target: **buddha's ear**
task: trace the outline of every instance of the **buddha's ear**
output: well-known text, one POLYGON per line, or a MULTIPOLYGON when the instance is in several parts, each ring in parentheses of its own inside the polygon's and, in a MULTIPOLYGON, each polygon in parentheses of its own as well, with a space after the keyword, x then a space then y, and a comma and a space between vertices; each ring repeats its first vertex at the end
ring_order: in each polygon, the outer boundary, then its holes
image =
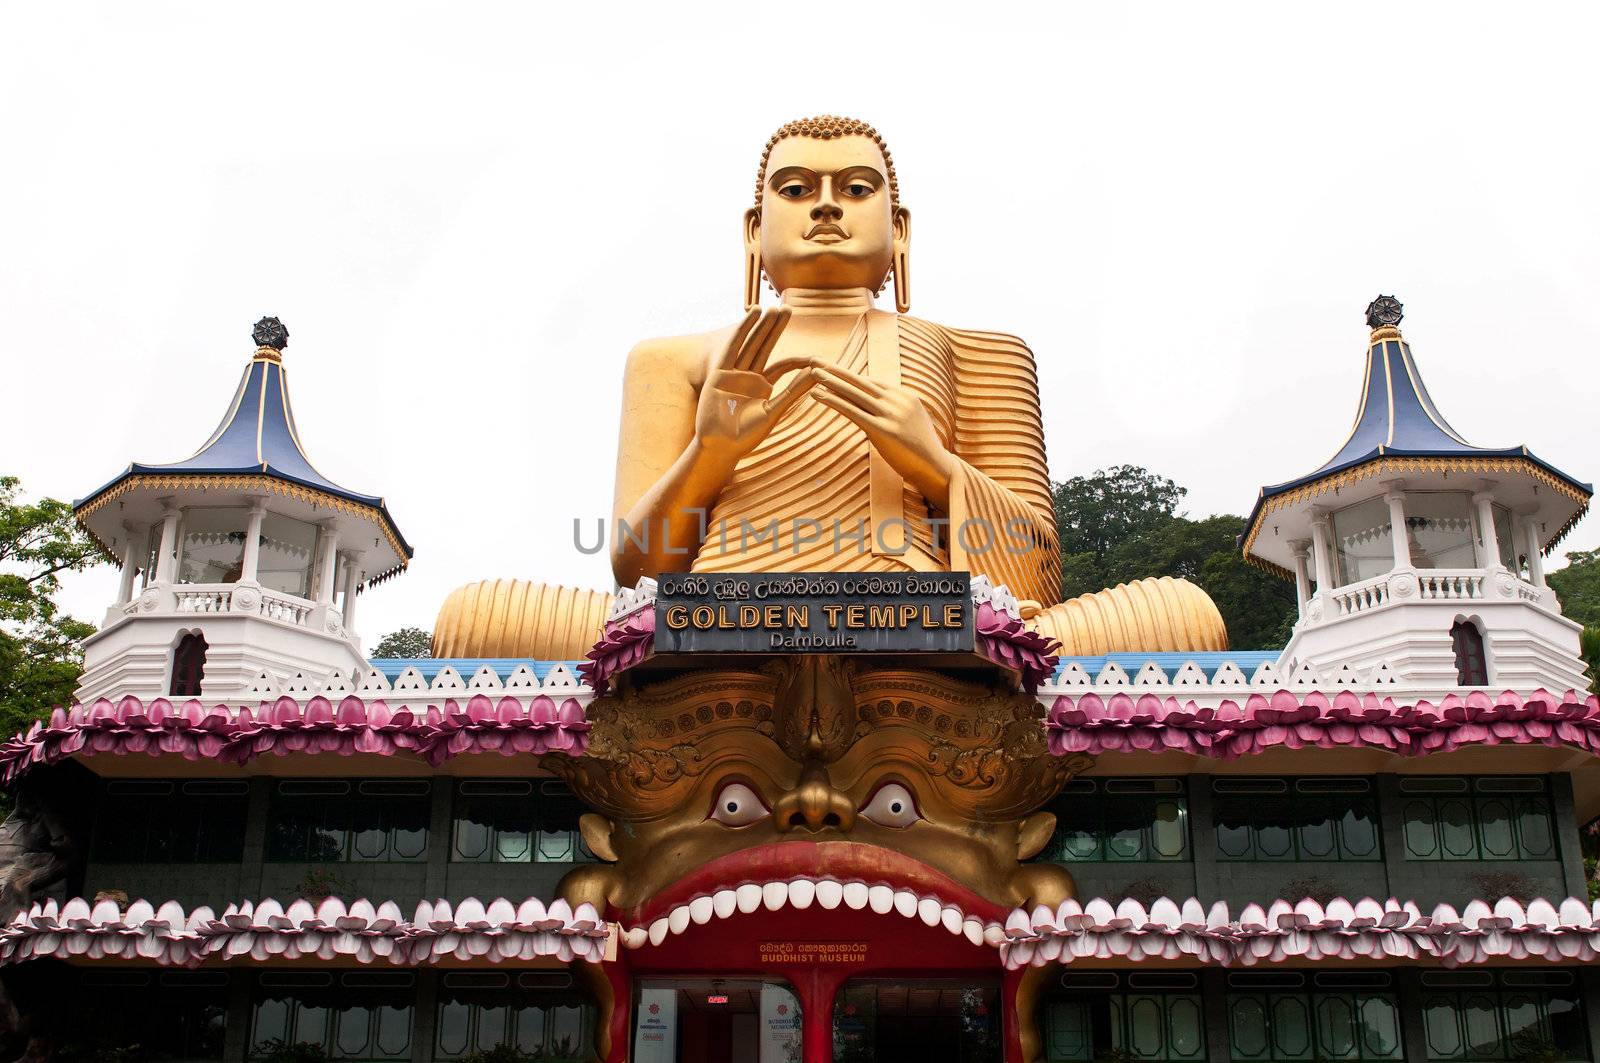
POLYGON ((761 220, 759 208, 753 207, 746 210, 744 215, 743 234, 745 247, 748 253, 759 254, 760 246, 760 234, 761 220))
POLYGON ((585 813, 579 817, 579 827, 584 843, 595 856, 606 862, 616 862, 618 857, 612 843, 612 835, 615 827, 608 819, 596 813, 585 813))
POLYGON ((909 210, 904 207, 896 207, 893 212, 892 219, 892 237, 895 250, 897 254, 908 254, 911 237, 911 219, 909 210))
POLYGON ((909 250, 911 234, 911 223, 909 211, 903 207, 895 207, 892 217, 892 239, 893 245, 892 268, 896 309, 902 314, 909 312, 911 305, 909 250))
POLYGON ((760 306, 760 284, 762 272, 760 249, 760 212, 758 207, 751 207, 744 214, 744 245, 745 249, 744 288, 744 307, 748 311, 760 306))
POLYGON ((1045 847, 1055 830, 1057 820, 1053 813, 1045 812, 1037 812, 1020 821, 1018 833, 1018 849, 1017 858, 1022 861, 1033 857, 1045 847))

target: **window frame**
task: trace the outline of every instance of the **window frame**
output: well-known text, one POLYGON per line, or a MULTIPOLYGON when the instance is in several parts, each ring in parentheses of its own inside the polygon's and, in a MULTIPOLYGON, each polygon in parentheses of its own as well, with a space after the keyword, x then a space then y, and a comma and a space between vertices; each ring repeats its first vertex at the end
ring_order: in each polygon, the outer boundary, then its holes
POLYGON ((559 779, 533 778, 529 779, 457 779, 451 789, 451 818, 449 862, 463 864, 558 864, 589 863, 597 860, 583 839, 578 820, 587 808, 559 779), (465 855, 462 835, 475 827, 484 831, 482 856, 465 855), (510 830, 502 822, 484 822, 471 818, 473 808, 482 819, 489 819, 495 811, 511 814, 505 818, 515 821, 519 816, 527 831, 510 830), (508 856, 501 835, 512 836, 525 833, 524 856, 508 856), (550 855, 546 836, 566 835, 559 857, 550 855), (558 822, 563 825, 547 831, 546 824, 558 822))
POLYGON ((1073 779, 1049 809, 1058 817, 1054 832, 1035 860, 1066 864, 1089 863, 1192 863, 1193 845, 1187 780, 1182 777, 1122 778, 1073 779), (1162 820, 1157 814, 1163 804, 1174 804, 1179 845, 1175 855, 1166 855, 1159 846, 1156 833, 1162 820), (1136 855, 1116 855, 1112 848, 1118 837, 1129 833, 1127 826, 1115 830, 1113 814, 1141 821, 1136 855), (1069 836, 1093 834, 1094 855, 1074 856, 1069 836), (1141 804, 1145 806, 1141 815, 1128 816, 1128 805, 1136 808, 1141 804))
POLYGON ((267 814, 267 839, 263 863, 271 864, 426 864, 431 837, 433 779, 421 778, 391 779, 310 779, 275 779, 267 814), (297 849, 290 849, 278 827, 294 813, 285 810, 302 801, 307 808, 298 814, 303 821, 296 829, 301 836, 297 849), (380 830, 385 836, 381 852, 362 852, 362 836, 380 830), (318 835, 339 836, 337 852, 316 850, 314 840, 318 835), (360 827, 358 817, 375 811, 379 827, 360 827), (415 805, 403 810, 410 815, 402 816, 399 799, 414 798, 415 805), (316 804, 315 798, 331 799, 316 804))
POLYGON ((1400 779, 1400 821, 1406 861, 1435 863, 1550 862, 1562 859, 1553 792, 1547 775, 1474 775, 1410 777, 1400 779), (1502 855, 1486 848, 1483 807, 1496 803, 1509 804, 1504 822, 1511 835, 1511 849, 1502 855), (1473 847, 1470 856, 1449 848, 1445 833, 1447 820, 1443 810, 1450 805, 1459 805, 1468 812, 1473 847), (1525 845, 1526 816, 1525 802, 1541 803, 1542 828, 1548 847, 1542 850, 1525 845), (1432 851, 1424 853, 1413 847, 1414 831, 1413 808, 1425 805, 1431 809, 1432 851), (1534 783, 1525 789, 1512 789, 1511 784, 1534 783), (1458 789, 1447 789, 1452 783, 1461 783, 1458 789))
POLYGON ((1373 778, 1365 776, 1282 776, 1242 777, 1220 776, 1211 778, 1214 857, 1218 863, 1292 863, 1309 861, 1371 864, 1384 862, 1381 802, 1373 778), (1319 822, 1294 822, 1286 826, 1252 821, 1236 827, 1224 824, 1224 818, 1239 810, 1254 814, 1261 811, 1260 796, 1272 794, 1282 812, 1280 819, 1299 820, 1310 818, 1319 803, 1342 810, 1337 817, 1325 813, 1332 848, 1320 852, 1307 840, 1307 832, 1321 828, 1319 822), (1372 845, 1363 853, 1348 839, 1351 815, 1367 820, 1372 845), (1268 829, 1286 833, 1286 848, 1274 856, 1260 835, 1268 829), (1236 853, 1223 848, 1232 831, 1247 831, 1248 844, 1244 851, 1236 853), (1348 804, 1337 804, 1340 797, 1349 797, 1348 804), (1282 783, 1280 790, 1271 788, 1273 783, 1282 783), (1295 814, 1301 810, 1307 811, 1304 817, 1295 814), (1350 789, 1334 789, 1345 784, 1350 789))

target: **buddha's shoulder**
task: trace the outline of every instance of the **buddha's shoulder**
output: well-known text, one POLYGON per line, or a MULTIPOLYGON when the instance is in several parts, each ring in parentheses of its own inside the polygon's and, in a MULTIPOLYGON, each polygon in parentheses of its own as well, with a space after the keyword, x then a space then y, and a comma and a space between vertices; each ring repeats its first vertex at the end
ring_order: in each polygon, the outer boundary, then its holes
POLYGON ((903 315, 900 320, 902 330, 931 342, 943 344, 972 357, 992 357, 998 359, 1022 358, 1031 362, 1034 358, 1031 350, 1021 338, 1007 333, 959 328, 928 321, 924 319, 903 315))
POLYGON ((733 322, 723 328, 710 331, 644 339, 635 344, 628 356, 628 373, 669 371, 681 374, 691 379, 697 379, 704 374, 707 359, 711 351, 722 349, 739 323, 733 322))

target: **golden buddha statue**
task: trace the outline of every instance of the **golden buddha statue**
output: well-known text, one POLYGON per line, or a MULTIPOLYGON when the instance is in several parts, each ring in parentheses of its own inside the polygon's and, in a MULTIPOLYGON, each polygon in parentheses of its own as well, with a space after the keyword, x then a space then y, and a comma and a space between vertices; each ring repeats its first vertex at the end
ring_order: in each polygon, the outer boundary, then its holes
MULTIPOLYGON (((909 316, 911 227, 889 151, 872 126, 830 116, 788 123, 769 140, 758 170, 755 201, 744 217, 746 315, 735 325, 715 332, 644 341, 627 358, 615 486, 611 563, 619 585, 673 571, 968 571, 1012 590, 1032 628, 1061 642, 1065 654, 1226 649, 1222 617, 1202 590, 1184 580, 1149 579, 1060 602, 1060 547, 1054 522, 1033 354, 1014 336, 946 327, 909 316), (873 299, 892 280, 897 313, 877 308, 873 299), (759 308, 762 278, 779 294, 778 307, 759 308)), ((595 642, 610 602, 606 594, 511 581, 488 581, 460 588, 447 599, 435 624, 435 654, 577 659, 595 642)))

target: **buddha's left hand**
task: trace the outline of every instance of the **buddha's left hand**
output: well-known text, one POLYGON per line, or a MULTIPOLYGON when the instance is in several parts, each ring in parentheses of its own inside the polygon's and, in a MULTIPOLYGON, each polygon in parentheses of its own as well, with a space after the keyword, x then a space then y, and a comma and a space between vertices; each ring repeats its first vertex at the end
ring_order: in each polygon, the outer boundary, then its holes
POLYGON ((942 510, 948 507, 950 485, 956 458, 943 443, 923 402, 905 386, 885 384, 834 365, 813 361, 817 379, 810 394, 815 400, 835 410, 861 428, 875 448, 904 479, 942 510))

